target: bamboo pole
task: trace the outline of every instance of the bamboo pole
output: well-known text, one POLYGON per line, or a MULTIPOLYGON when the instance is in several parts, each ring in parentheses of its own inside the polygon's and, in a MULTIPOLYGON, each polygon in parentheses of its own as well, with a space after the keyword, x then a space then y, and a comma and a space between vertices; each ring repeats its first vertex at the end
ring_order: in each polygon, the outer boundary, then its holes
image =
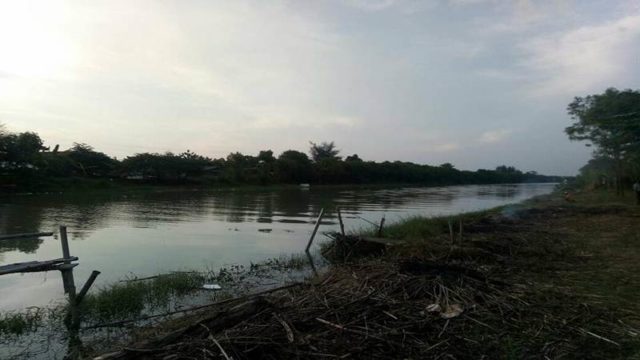
POLYGON ((306 247, 305 252, 307 252, 308 253, 313 241, 318 229, 322 218, 324 213, 324 208, 322 208, 316 221, 312 234, 306 247))

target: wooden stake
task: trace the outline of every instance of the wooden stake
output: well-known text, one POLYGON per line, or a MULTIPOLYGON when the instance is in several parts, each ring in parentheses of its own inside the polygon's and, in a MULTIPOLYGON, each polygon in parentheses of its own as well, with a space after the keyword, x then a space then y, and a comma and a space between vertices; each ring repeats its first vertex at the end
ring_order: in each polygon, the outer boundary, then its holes
POLYGON ((454 239, 452 223, 451 220, 448 220, 449 233, 450 235, 450 240, 452 244, 454 243, 454 239))
POLYGON ((385 217, 383 216, 380 222, 377 235, 378 237, 382 237, 383 228, 385 221, 385 217))
POLYGON ((307 252, 308 253, 313 241, 318 229, 322 218, 324 213, 324 209, 322 208, 316 221, 312 234, 306 247, 305 252, 307 252))
POLYGON ((61 272, 65 293, 67 293, 69 297, 70 317, 70 330, 76 330, 79 326, 79 320, 76 303, 76 291, 73 273, 73 266, 64 266, 67 265, 71 265, 71 258, 68 241, 66 226, 60 226, 60 236, 64 263, 61 267, 61 272))
POLYGON ((341 233, 344 238, 345 235, 344 225, 341 213, 341 211, 340 207, 337 207, 337 211, 340 227, 341 233))
POLYGON ((76 304, 80 304, 99 274, 100 274, 100 271, 94 270, 93 270, 90 276, 83 286, 78 294, 77 293, 76 300, 76 304))
MULTIPOLYGON (((69 247, 67 234, 67 230, 66 226, 60 226, 60 235, 62 251, 64 262, 64 264, 71 264, 71 257, 69 247)), ((71 293, 71 290, 73 290, 73 295, 75 298, 75 285, 72 271, 67 268, 63 268, 62 272, 63 282, 65 293, 71 293)))

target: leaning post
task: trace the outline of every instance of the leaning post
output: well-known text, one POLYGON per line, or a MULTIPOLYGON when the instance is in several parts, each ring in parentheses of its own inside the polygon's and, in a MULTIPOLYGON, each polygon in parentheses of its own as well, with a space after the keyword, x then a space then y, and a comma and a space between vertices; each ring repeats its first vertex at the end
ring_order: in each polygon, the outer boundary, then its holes
POLYGON ((338 205, 337 210, 337 214, 338 216, 341 233, 341 234, 343 237, 345 236, 345 232, 344 225, 343 221, 340 207, 338 205))
POLYGON ((324 213, 324 208, 322 208, 316 221, 312 234, 306 247, 305 252, 308 253, 318 229, 322 218, 324 213))

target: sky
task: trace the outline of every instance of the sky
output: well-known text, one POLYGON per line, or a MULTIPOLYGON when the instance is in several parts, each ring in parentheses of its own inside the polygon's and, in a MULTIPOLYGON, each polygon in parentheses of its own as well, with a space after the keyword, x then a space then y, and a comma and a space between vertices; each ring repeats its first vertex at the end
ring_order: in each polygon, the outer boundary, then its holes
POLYGON ((590 148, 568 140, 562 130, 572 122, 565 110, 574 97, 603 92, 608 87, 640 89, 640 1, 534 0, 353 0, 334 1, 194 0, 26 1, 0 0, 0 120, 10 131, 36 131, 48 146, 70 147, 75 141, 120 158, 140 152, 191 151, 219 159, 234 151, 255 155, 261 150, 272 149, 276 155, 287 149, 306 151, 310 142, 334 141, 344 156, 356 153, 364 160, 398 160, 437 165, 448 161, 461 169, 493 168, 501 163, 547 174, 572 175, 590 158, 590 148))

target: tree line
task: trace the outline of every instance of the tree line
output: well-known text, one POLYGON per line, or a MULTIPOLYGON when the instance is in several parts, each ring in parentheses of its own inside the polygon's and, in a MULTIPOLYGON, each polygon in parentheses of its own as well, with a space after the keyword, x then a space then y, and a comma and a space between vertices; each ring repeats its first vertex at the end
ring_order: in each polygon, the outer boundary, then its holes
POLYGON ((373 184, 396 183, 430 185, 508 183, 558 181, 558 177, 550 177, 531 172, 523 172, 511 166, 500 166, 492 170, 482 169, 475 171, 458 170, 450 163, 435 166, 396 161, 375 162, 362 160, 356 153, 343 159, 334 142, 310 143, 309 154, 295 150, 284 151, 276 157, 272 150, 264 150, 255 155, 247 155, 237 152, 231 153, 225 158, 214 159, 188 151, 181 153, 139 153, 120 160, 98 151, 86 144, 76 143, 69 149, 62 151, 56 147, 52 149, 45 147, 41 138, 35 132, 12 133, 0 130, 0 185, 4 189, 22 189, 39 190, 46 189, 50 184, 67 179, 99 179, 111 182, 128 182, 171 185, 176 184, 251 184, 256 185, 279 184, 373 184))
POLYGON ((620 193, 633 182, 640 179, 640 91, 631 89, 621 90, 614 88, 609 88, 601 94, 595 94, 582 97, 576 97, 568 106, 567 110, 573 122, 565 131, 569 138, 576 141, 586 141, 586 146, 593 148, 593 157, 585 166, 580 169, 579 184, 594 187, 613 187, 620 193))

